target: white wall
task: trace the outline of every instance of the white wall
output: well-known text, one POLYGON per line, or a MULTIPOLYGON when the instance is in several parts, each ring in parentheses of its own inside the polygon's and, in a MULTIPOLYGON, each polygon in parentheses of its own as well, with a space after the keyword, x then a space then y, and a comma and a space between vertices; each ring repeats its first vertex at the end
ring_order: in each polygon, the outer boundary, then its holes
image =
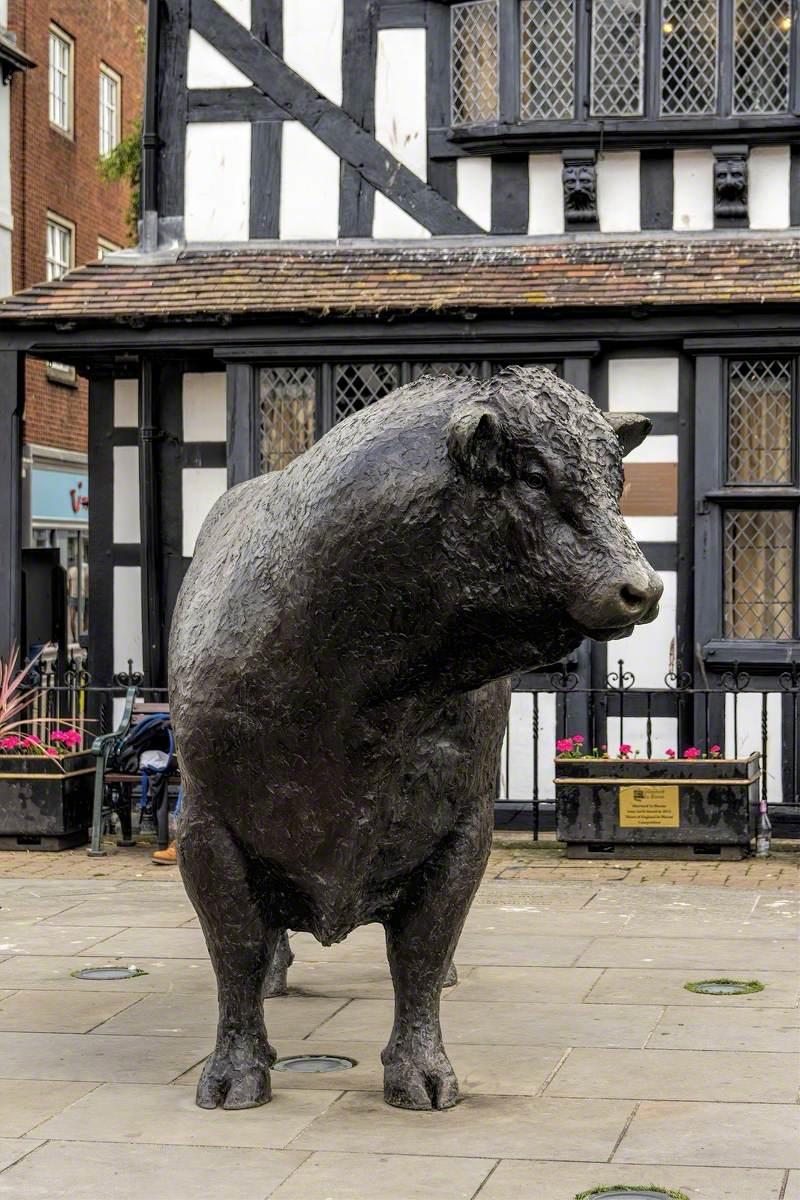
POLYGON ((638 151, 599 154, 597 164, 597 189, 598 221, 601 232, 621 232, 638 231, 641 225, 640 212, 640 156, 638 151))
POLYGON ((212 45, 192 28, 189 35, 187 71, 187 87, 191 89, 202 88, 245 88, 251 86, 251 81, 231 63, 212 45))
POLYGON ((113 672, 127 671, 129 657, 133 660, 133 670, 141 670, 143 662, 142 641, 141 574, 140 566, 123 567, 115 566, 113 570, 113 672))
POLYGON ((226 376, 224 372, 203 373, 184 373, 182 386, 183 442, 226 442, 226 376))
MULTIPOLYGON (((738 736, 736 746, 734 739, 734 695, 726 695, 725 720, 725 757, 733 757, 735 752, 742 758, 762 749, 761 725, 762 719, 762 696, 751 693, 740 695, 736 701, 738 736)), ((777 693, 768 695, 767 706, 768 753, 766 765, 762 762, 762 771, 766 766, 769 804, 783 802, 783 787, 781 758, 783 741, 781 695, 777 693)), ((754 685, 759 686, 756 679, 754 685)))
POLYGON ((561 155, 529 155, 529 215, 528 234, 533 235, 557 234, 564 232, 565 224, 564 219, 562 174, 563 166, 561 155))
POLYGON ((485 230, 491 230, 491 220, 492 161, 490 157, 464 157, 456 160, 457 190, 457 206, 485 230))
MULTIPOLYGON (((422 29, 385 29, 379 31, 378 38, 375 85, 375 138, 405 166, 423 180, 427 177, 426 43, 426 31, 422 29)), ((410 238, 431 236, 427 230, 381 193, 376 193, 372 235, 377 238, 410 238)))
POLYGON ((752 229, 776 230, 787 229, 790 224, 790 146, 762 146, 755 147, 750 151, 748 163, 749 223, 752 229))
POLYGON ((343 6, 342 0, 283 0, 283 58, 289 66, 335 104, 342 104, 342 52, 343 6))
POLYGON ((609 410, 613 412, 678 412, 679 361, 677 357, 658 358, 611 358, 608 363, 608 396, 609 410))
MULTIPOLYGON (((504 741, 501 759, 501 793, 503 797, 518 800, 532 799, 533 793, 533 696, 529 693, 513 693, 511 703, 508 737, 510 737, 509 755, 504 741), (507 773, 507 764, 511 767, 507 773)), ((554 694, 541 693, 538 702, 538 775, 539 799, 553 798, 554 793, 553 783, 556 730, 556 698, 554 694)))
POLYGON ((282 154, 280 191, 279 238, 301 240, 334 239, 338 237, 339 215, 340 160, 336 154, 299 122, 291 121, 282 124, 282 154))
POLYGON ((114 401, 114 426, 119 427, 138 427, 138 379, 116 379, 114 383, 113 393, 114 401))
POLYGON ((250 140, 251 128, 249 122, 188 123, 186 134, 185 201, 185 231, 187 241, 246 241, 249 235, 250 159, 250 140))
POLYGON ((139 495, 139 455, 137 446, 114 446, 113 454, 113 542, 134 544, 140 542, 139 495))
POLYGON ((710 150, 701 149, 693 150, 675 150, 673 158, 673 229, 681 231, 704 230, 714 229, 713 197, 713 173, 714 159, 710 150))
MULTIPOLYGON (((10 84, 0 85, 0 296, 9 295, 12 290, 12 237, 13 221, 11 209, 10 114, 10 84)), ((0 24, 5 25, 5 20, 0 18, 0 24)))
POLYGON ((223 495, 227 488, 227 468, 185 468, 182 472, 183 546, 183 556, 189 557, 193 556, 196 540, 203 522, 216 501, 223 495))

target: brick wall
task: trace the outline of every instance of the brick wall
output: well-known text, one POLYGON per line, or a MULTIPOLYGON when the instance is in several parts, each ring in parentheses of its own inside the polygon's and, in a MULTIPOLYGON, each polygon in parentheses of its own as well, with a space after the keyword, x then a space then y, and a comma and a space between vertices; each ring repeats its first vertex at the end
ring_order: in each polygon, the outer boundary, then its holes
MULTIPOLYGON (((45 279, 46 215, 49 209, 75 225, 74 253, 76 266, 97 257, 98 237, 122 246, 130 242, 125 219, 129 193, 125 183, 105 184, 99 176, 99 76, 101 60, 122 77, 122 134, 126 132, 142 107, 144 60, 142 45, 146 11, 144 0, 9 0, 9 28, 17 34, 18 42, 37 63, 36 68, 14 78, 12 85, 12 200, 15 227, 13 237, 13 282, 15 291, 45 279), (51 21, 74 38, 74 118, 71 138, 49 125, 48 105, 48 38, 51 21)), ((73 450, 86 450, 87 429, 87 385, 80 379, 76 388, 48 381, 45 363, 29 361, 26 380, 25 438, 28 442, 73 450)))

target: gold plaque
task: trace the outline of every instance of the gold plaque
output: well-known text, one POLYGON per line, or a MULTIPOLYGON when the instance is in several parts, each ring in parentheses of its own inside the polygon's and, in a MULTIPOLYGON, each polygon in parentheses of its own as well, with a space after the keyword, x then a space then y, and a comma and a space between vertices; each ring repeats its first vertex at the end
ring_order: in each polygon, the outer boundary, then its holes
POLYGON ((619 824, 621 828, 650 828, 661 827, 678 828, 680 824, 679 813, 679 787, 675 785, 630 785, 619 787, 619 824))

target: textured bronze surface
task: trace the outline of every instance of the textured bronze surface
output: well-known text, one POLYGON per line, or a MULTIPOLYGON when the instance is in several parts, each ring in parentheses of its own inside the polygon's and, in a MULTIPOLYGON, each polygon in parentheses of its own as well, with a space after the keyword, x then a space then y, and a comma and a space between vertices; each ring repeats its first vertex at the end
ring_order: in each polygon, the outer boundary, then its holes
POLYGON ((197 1087, 201 1107, 247 1108, 270 1099, 269 1068, 275 1057, 264 1026, 262 992, 285 989, 289 929, 307 931, 328 946, 362 923, 383 923, 395 993, 395 1023, 383 1056, 387 1102, 411 1109, 447 1108, 455 1103, 459 1088, 442 1044, 438 1003, 461 929, 489 853, 497 766, 509 705, 511 672, 558 659, 587 637, 619 638, 656 614, 661 585, 620 517, 621 453, 640 443, 650 427, 646 418, 616 414, 606 420, 588 398, 544 368, 508 368, 488 382, 427 376, 348 418, 283 470, 242 483, 219 500, 205 521, 176 606, 170 641, 171 711, 186 792, 178 840, 181 872, 204 931, 220 989, 218 1039, 197 1087))

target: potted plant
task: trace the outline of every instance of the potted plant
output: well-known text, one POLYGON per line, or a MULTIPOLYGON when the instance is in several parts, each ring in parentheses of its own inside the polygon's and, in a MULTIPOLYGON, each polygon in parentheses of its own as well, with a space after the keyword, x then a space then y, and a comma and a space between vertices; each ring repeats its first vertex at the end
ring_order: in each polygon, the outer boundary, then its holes
POLYGON ((588 752, 584 738, 579 734, 558 740, 555 767, 557 837, 567 844, 567 857, 666 858, 714 857, 734 860, 748 855, 755 832, 759 801, 760 755, 755 753, 745 758, 726 759, 719 744, 703 750, 692 745, 679 754, 670 748, 662 758, 642 758, 636 748, 624 742, 612 757, 605 747, 588 752))
POLYGON ((31 718, 35 694, 30 685, 30 672, 36 660, 17 671, 18 651, 14 649, 7 663, 0 661, 0 849, 20 849, 57 850, 83 844, 87 841, 91 815, 94 761, 90 751, 83 746, 83 736, 80 730, 62 726, 51 718, 31 718))

